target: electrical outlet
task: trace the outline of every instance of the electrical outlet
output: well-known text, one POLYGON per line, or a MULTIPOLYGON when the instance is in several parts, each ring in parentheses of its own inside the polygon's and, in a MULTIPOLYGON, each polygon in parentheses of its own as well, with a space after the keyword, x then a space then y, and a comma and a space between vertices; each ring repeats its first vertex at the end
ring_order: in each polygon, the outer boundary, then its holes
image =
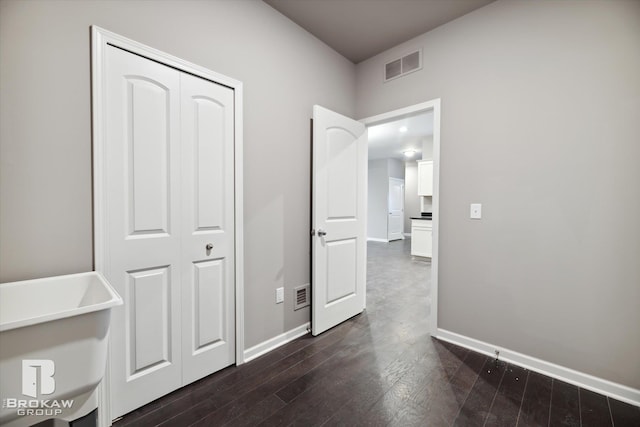
POLYGON ((482 205, 478 203, 474 203, 470 205, 470 218, 473 219, 481 219, 482 217, 482 205))
POLYGON ((282 287, 276 289, 276 304, 283 303, 284 299, 284 288, 282 287))

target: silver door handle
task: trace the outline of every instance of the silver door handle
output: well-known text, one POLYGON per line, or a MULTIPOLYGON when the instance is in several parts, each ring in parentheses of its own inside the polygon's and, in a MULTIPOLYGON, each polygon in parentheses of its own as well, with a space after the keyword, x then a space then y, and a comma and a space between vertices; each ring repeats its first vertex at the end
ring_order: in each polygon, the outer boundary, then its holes
POLYGON ((206 246, 206 250, 211 250, 213 249, 213 245, 212 243, 208 243, 206 246))
POLYGON ((320 229, 317 232, 318 236, 325 236, 327 234, 326 231, 324 231, 320 229))

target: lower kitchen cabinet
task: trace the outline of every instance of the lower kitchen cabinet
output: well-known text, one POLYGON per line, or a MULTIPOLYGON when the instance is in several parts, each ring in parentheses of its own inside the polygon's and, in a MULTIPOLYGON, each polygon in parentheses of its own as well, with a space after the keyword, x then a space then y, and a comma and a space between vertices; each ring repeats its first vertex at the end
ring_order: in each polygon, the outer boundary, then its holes
POLYGON ((412 220, 411 235, 411 255, 432 258, 432 222, 429 220, 424 220, 418 219, 416 220, 412 220))

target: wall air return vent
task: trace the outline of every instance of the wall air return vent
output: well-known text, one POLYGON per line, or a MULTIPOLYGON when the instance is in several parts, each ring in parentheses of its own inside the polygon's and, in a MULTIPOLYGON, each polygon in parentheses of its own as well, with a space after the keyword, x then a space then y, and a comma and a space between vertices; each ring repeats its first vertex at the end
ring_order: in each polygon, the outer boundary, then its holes
POLYGON ((391 61, 385 64, 384 82, 385 82, 405 75, 418 70, 422 69, 422 59, 421 50, 417 50, 402 57, 391 61))
POLYGON ((294 311, 310 305, 309 284, 304 285, 300 286, 294 288, 294 311))

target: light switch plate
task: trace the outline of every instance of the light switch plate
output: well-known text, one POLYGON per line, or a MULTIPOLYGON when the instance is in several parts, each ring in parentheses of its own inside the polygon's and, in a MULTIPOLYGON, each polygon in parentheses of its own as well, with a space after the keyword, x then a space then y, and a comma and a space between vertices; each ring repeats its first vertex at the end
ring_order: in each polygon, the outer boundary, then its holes
POLYGON ((282 287, 276 289, 276 303, 282 303, 284 300, 284 288, 282 287))
POLYGON ((470 218, 473 219, 481 219, 482 217, 482 205, 478 203, 472 203, 470 206, 470 218))

